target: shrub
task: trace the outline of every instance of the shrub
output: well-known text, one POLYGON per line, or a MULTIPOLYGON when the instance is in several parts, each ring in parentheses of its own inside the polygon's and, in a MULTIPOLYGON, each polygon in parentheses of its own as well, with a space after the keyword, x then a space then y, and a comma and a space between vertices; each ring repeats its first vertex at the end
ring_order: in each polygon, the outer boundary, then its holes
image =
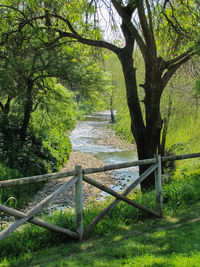
MULTIPOLYGON (((1 166, 3 166, 6 171, 2 172, 0 178, 2 180, 12 179, 17 178, 43 174, 58 171, 67 160, 69 156, 71 149, 70 139, 66 136, 59 139, 59 140, 55 138, 53 143, 47 142, 43 142, 37 139, 33 136, 28 136, 25 142, 19 139, 7 140, 1 140, 0 145, 0 160, 5 163, 1 166)), ((20 206, 28 201, 44 184, 43 182, 38 182, 31 185, 30 184, 10 187, 3 190, 3 201, 6 201, 8 197, 12 196, 16 198, 18 202, 18 206, 20 206)))
MULTIPOLYGON (((0 163, 0 181, 12 179, 17 178, 19 178, 23 176, 19 171, 15 169, 11 169, 1 162, 0 163)), ((17 200, 17 188, 15 187, 10 187, 8 188, 0 189, 0 203, 4 203, 11 197, 15 197, 17 200)))

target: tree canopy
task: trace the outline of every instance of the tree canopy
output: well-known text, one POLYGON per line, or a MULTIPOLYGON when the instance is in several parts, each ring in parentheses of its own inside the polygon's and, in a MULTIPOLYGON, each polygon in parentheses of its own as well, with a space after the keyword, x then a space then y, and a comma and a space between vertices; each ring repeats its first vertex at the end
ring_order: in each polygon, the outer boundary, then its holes
MULTIPOLYGON (((1 5, 3 12, 12 13, 13 9, 18 14, 15 20, 13 27, 6 34, 2 34, 1 39, 1 44, 14 32, 20 32, 28 24, 33 30, 50 33, 51 39, 51 43, 64 42, 78 42, 92 47, 108 49, 116 54, 122 66, 126 88, 127 102, 129 109, 131 121, 131 130, 137 145, 138 155, 139 159, 150 158, 156 153, 160 151, 161 143, 161 134, 163 125, 163 121, 160 110, 160 100, 163 92, 166 86, 176 71, 196 54, 194 43, 199 35, 199 5, 198 1, 192 0, 188 1, 184 0, 150 1, 152 0, 99 0, 89 1, 85 0, 79 1, 75 0, 71 1, 17 1, 11 0, 5 2, 6 6, 1 5), (123 41, 118 46, 116 41, 107 41, 102 38, 100 27, 98 24, 97 15, 99 11, 102 12, 102 4, 107 9, 112 18, 118 16, 121 25, 120 33, 123 37, 123 41), (138 48, 141 52, 145 68, 143 82, 139 86, 137 80, 134 53, 138 48), (138 92, 140 86, 144 92, 144 98, 140 99, 138 92), (142 108, 143 104, 145 110, 143 115, 142 108)), ((153 186, 154 180, 153 176, 142 183, 142 189, 145 190, 153 186)), ((147 167, 140 167, 141 174, 147 167)), ((109 24, 111 20, 108 16, 107 23, 109 24)))

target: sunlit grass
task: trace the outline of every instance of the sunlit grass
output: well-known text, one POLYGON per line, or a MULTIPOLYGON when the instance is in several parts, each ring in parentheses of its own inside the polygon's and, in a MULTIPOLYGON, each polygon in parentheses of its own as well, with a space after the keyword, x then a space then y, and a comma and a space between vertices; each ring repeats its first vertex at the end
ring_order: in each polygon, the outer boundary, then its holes
MULTIPOLYGON (((28 225, 21 230, 14 233, 0 243, 1 262, 0 266, 105 266, 182 266, 187 266, 187 264, 194 264, 191 266, 199 266, 200 258, 200 220, 190 221, 199 217, 200 201, 198 193, 200 189, 200 181, 197 174, 192 174, 188 179, 191 183, 184 187, 184 181, 170 184, 165 186, 163 194, 164 202, 164 214, 169 216, 161 219, 150 218, 127 204, 122 202, 107 216, 100 222, 83 242, 71 241, 60 235, 56 235, 39 227, 28 225)), ((53 217, 45 218, 49 221, 61 226, 74 230, 74 214, 56 212, 53 217)), ((84 212, 85 225, 101 211, 110 201, 106 202, 99 203, 92 201, 89 209, 84 212)), ((142 196, 138 193, 130 196, 138 199, 137 201, 149 207, 155 204, 155 195, 153 191, 142 196)))
MULTIPOLYGON (((170 222, 164 219, 160 220, 155 220, 145 221, 128 226, 126 230, 109 232, 98 238, 91 238, 80 243, 70 243, 58 245, 54 247, 35 252, 31 251, 17 258, 13 258, 9 260, 4 260, 0 266, 53 266, 121 266, 194 266, 200 266, 200 221, 192 223, 184 223, 185 218, 184 214, 176 218, 179 223, 183 223, 180 227, 174 227, 177 222, 170 222), (162 224, 162 228, 157 228, 162 224)), ((192 208, 186 211, 194 216, 198 216, 198 209, 192 208)))

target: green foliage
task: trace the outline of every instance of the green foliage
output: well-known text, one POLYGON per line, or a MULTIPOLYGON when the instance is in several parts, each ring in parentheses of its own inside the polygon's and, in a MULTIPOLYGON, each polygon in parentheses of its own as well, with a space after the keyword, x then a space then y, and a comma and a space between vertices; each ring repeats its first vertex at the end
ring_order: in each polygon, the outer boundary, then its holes
POLYGON ((158 5, 155 10, 154 23, 155 29, 155 33, 157 44, 158 49, 162 52, 164 56, 169 57, 169 51, 171 50, 172 53, 176 53, 181 51, 186 48, 189 49, 194 46, 196 38, 199 33, 199 27, 198 23, 199 19, 199 10, 198 6, 197 1, 181 1, 177 0, 179 1, 173 2, 173 6, 166 4, 162 5, 158 5), (163 47, 163 40, 167 40, 167 41, 163 47))
MULTIPOLYGON (((172 153, 179 155, 182 154, 196 153, 200 151, 199 133, 200 127, 200 121, 198 111, 195 106, 191 107, 191 106, 184 106, 185 114, 183 112, 182 116, 177 114, 172 114, 172 117, 170 121, 168 133, 166 143, 166 149, 172 153)), ((186 161, 179 161, 175 162, 176 170, 177 173, 186 172, 198 169, 200 165, 199 157, 195 159, 190 159, 186 161)))
MULTIPOLYGON (((24 1, 6 0, 1 2, 0 11, 2 20, 0 22, 0 126, 0 160, 10 168, 18 170, 21 176, 29 176, 51 172, 59 171, 68 160, 71 149, 70 141, 68 137, 69 133, 74 127, 79 113, 76 102, 83 102, 82 109, 87 109, 85 105, 94 110, 104 106, 105 90, 107 79, 101 67, 95 62, 94 58, 100 61, 103 56, 95 49, 84 48, 80 44, 71 42, 63 42, 58 40, 55 31, 51 29, 50 24, 66 28, 66 23, 49 17, 49 13, 60 12, 65 15, 67 14, 72 22, 77 21, 75 28, 84 30, 85 24, 83 20, 84 14, 90 15, 96 10, 85 1, 70 1, 67 5, 62 1, 24 1), (25 17, 28 19, 45 14, 45 19, 39 23, 35 22, 22 24, 17 22, 25 17)), ((19 205, 27 201, 44 183, 37 183, 30 186, 25 185, 18 189, 14 188, 10 191, 6 189, 4 193, 4 201, 11 195, 17 198, 19 205)), ((100 31, 91 27, 86 22, 88 36, 94 33, 96 37, 100 39, 100 31)))
MULTIPOLYGON (((8 167, 4 164, 1 161, 0 164, 0 181, 13 179, 23 177, 23 175, 17 170, 12 168, 12 169, 8 167)), ((17 188, 15 187, 8 187, 10 188, 5 188, 0 190, 0 203, 4 203, 7 202, 10 197, 16 196, 17 188)), ((16 199, 15 203, 17 201, 17 197, 16 199)), ((19 190, 21 191, 20 188, 19 190)), ((9 202, 8 204, 10 204, 9 202)))
MULTIPOLYGON (((49 90, 45 95, 41 95, 42 98, 49 103, 49 107, 44 104, 43 102, 33 114, 32 118, 26 139, 22 140, 15 132, 16 123, 18 114, 11 108, 11 117, 9 129, 6 136, 2 133, 0 136, 0 158, 8 167, 18 170, 21 174, 17 177, 37 175, 46 173, 59 171, 62 166, 67 162, 71 149, 71 144, 68 135, 69 132, 75 125, 77 114, 77 108, 73 99, 73 95, 62 86, 56 83, 53 81, 48 81, 51 85, 52 90, 49 90)), ((13 196, 18 200, 18 205, 21 205, 34 195, 34 193, 42 187, 43 183, 36 183, 31 186, 25 185, 18 187, 14 187, 11 189, 4 189, 4 201, 6 201, 8 197, 13 196)), ((9 178, 16 178, 16 175, 12 175, 14 176, 9 178)), ((1 178, 6 179, 6 175, 1 178)))
POLYGON ((200 201, 199 191, 200 189, 200 180, 199 178, 200 172, 198 169, 197 171, 177 173, 176 174, 172 179, 172 181, 169 185, 164 187, 163 194, 163 204, 166 210, 166 211, 171 212, 178 208, 183 210, 191 205, 200 201))

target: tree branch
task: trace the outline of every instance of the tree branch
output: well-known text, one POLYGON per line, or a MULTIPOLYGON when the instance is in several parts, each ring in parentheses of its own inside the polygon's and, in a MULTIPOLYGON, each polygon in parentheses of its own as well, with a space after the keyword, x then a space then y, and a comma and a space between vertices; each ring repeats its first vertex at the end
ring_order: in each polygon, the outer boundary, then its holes
POLYGON ((74 39, 80 42, 81 43, 85 44, 89 46, 99 47, 108 49, 112 51, 117 54, 119 54, 121 50, 122 49, 112 44, 105 41, 101 41, 92 39, 85 38, 78 34, 76 34, 69 32, 64 32, 58 29, 54 29, 59 33, 61 39, 62 38, 65 37, 74 39))
POLYGON ((79 35, 75 30, 72 25, 69 21, 69 20, 65 18, 60 15, 54 14, 50 14, 52 17, 57 18, 61 20, 66 23, 66 24, 71 32, 72 33, 75 35, 79 35))
POLYGON ((164 75, 162 79, 163 83, 163 88, 165 88, 165 87, 173 75, 178 69, 179 67, 188 61, 192 58, 193 54, 188 54, 190 55, 187 55, 180 60, 176 63, 170 66, 169 67, 167 71, 164 75))
POLYGON ((149 25, 150 29, 152 33, 152 36, 154 36, 153 33, 153 23, 151 9, 150 5, 148 0, 145 0, 145 1, 147 8, 148 15, 149 25))
POLYGON ((37 108, 40 103, 38 101, 35 105, 34 109, 33 107, 31 113, 33 113, 37 108))
MULTIPOLYGON (((153 36, 153 33, 151 29, 151 26, 149 26, 147 20, 144 7, 143 0, 138 0, 137 3, 139 19, 140 19, 140 22, 144 36, 146 43, 146 49, 151 50, 151 55, 155 57, 156 57, 157 52, 156 51, 156 47, 155 40, 153 36)), ((148 10, 149 12, 151 11, 149 10, 148 10)))
MULTIPOLYGON (((144 42, 138 31, 134 25, 132 24, 131 20, 132 19, 128 17, 125 10, 127 10, 121 6, 116 0, 111 0, 111 1, 119 15, 122 19, 124 23, 128 28, 132 34, 134 38, 135 38, 138 45, 144 57, 146 53, 146 47, 144 42)), ((135 9, 134 7, 134 9, 133 12, 135 9)), ((127 6, 128 8, 128 5, 127 6)))
POLYGON ((15 7, 7 5, 1 5, 0 3, 0 8, 6 8, 14 10, 14 11, 19 13, 27 20, 26 16, 25 15, 22 11, 15 7))
POLYGON ((170 65, 174 64, 181 60, 187 56, 190 55, 192 56, 196 54, 195 50, 191 49, 185 52, 173 59, 168 61, 166 61, 166 66, 169 67, 170 67, 170 65))
POLYGON ((2 110, 3 111, 4 111, 4 107, 1 101, 0 102, 0 106, 2 110))

